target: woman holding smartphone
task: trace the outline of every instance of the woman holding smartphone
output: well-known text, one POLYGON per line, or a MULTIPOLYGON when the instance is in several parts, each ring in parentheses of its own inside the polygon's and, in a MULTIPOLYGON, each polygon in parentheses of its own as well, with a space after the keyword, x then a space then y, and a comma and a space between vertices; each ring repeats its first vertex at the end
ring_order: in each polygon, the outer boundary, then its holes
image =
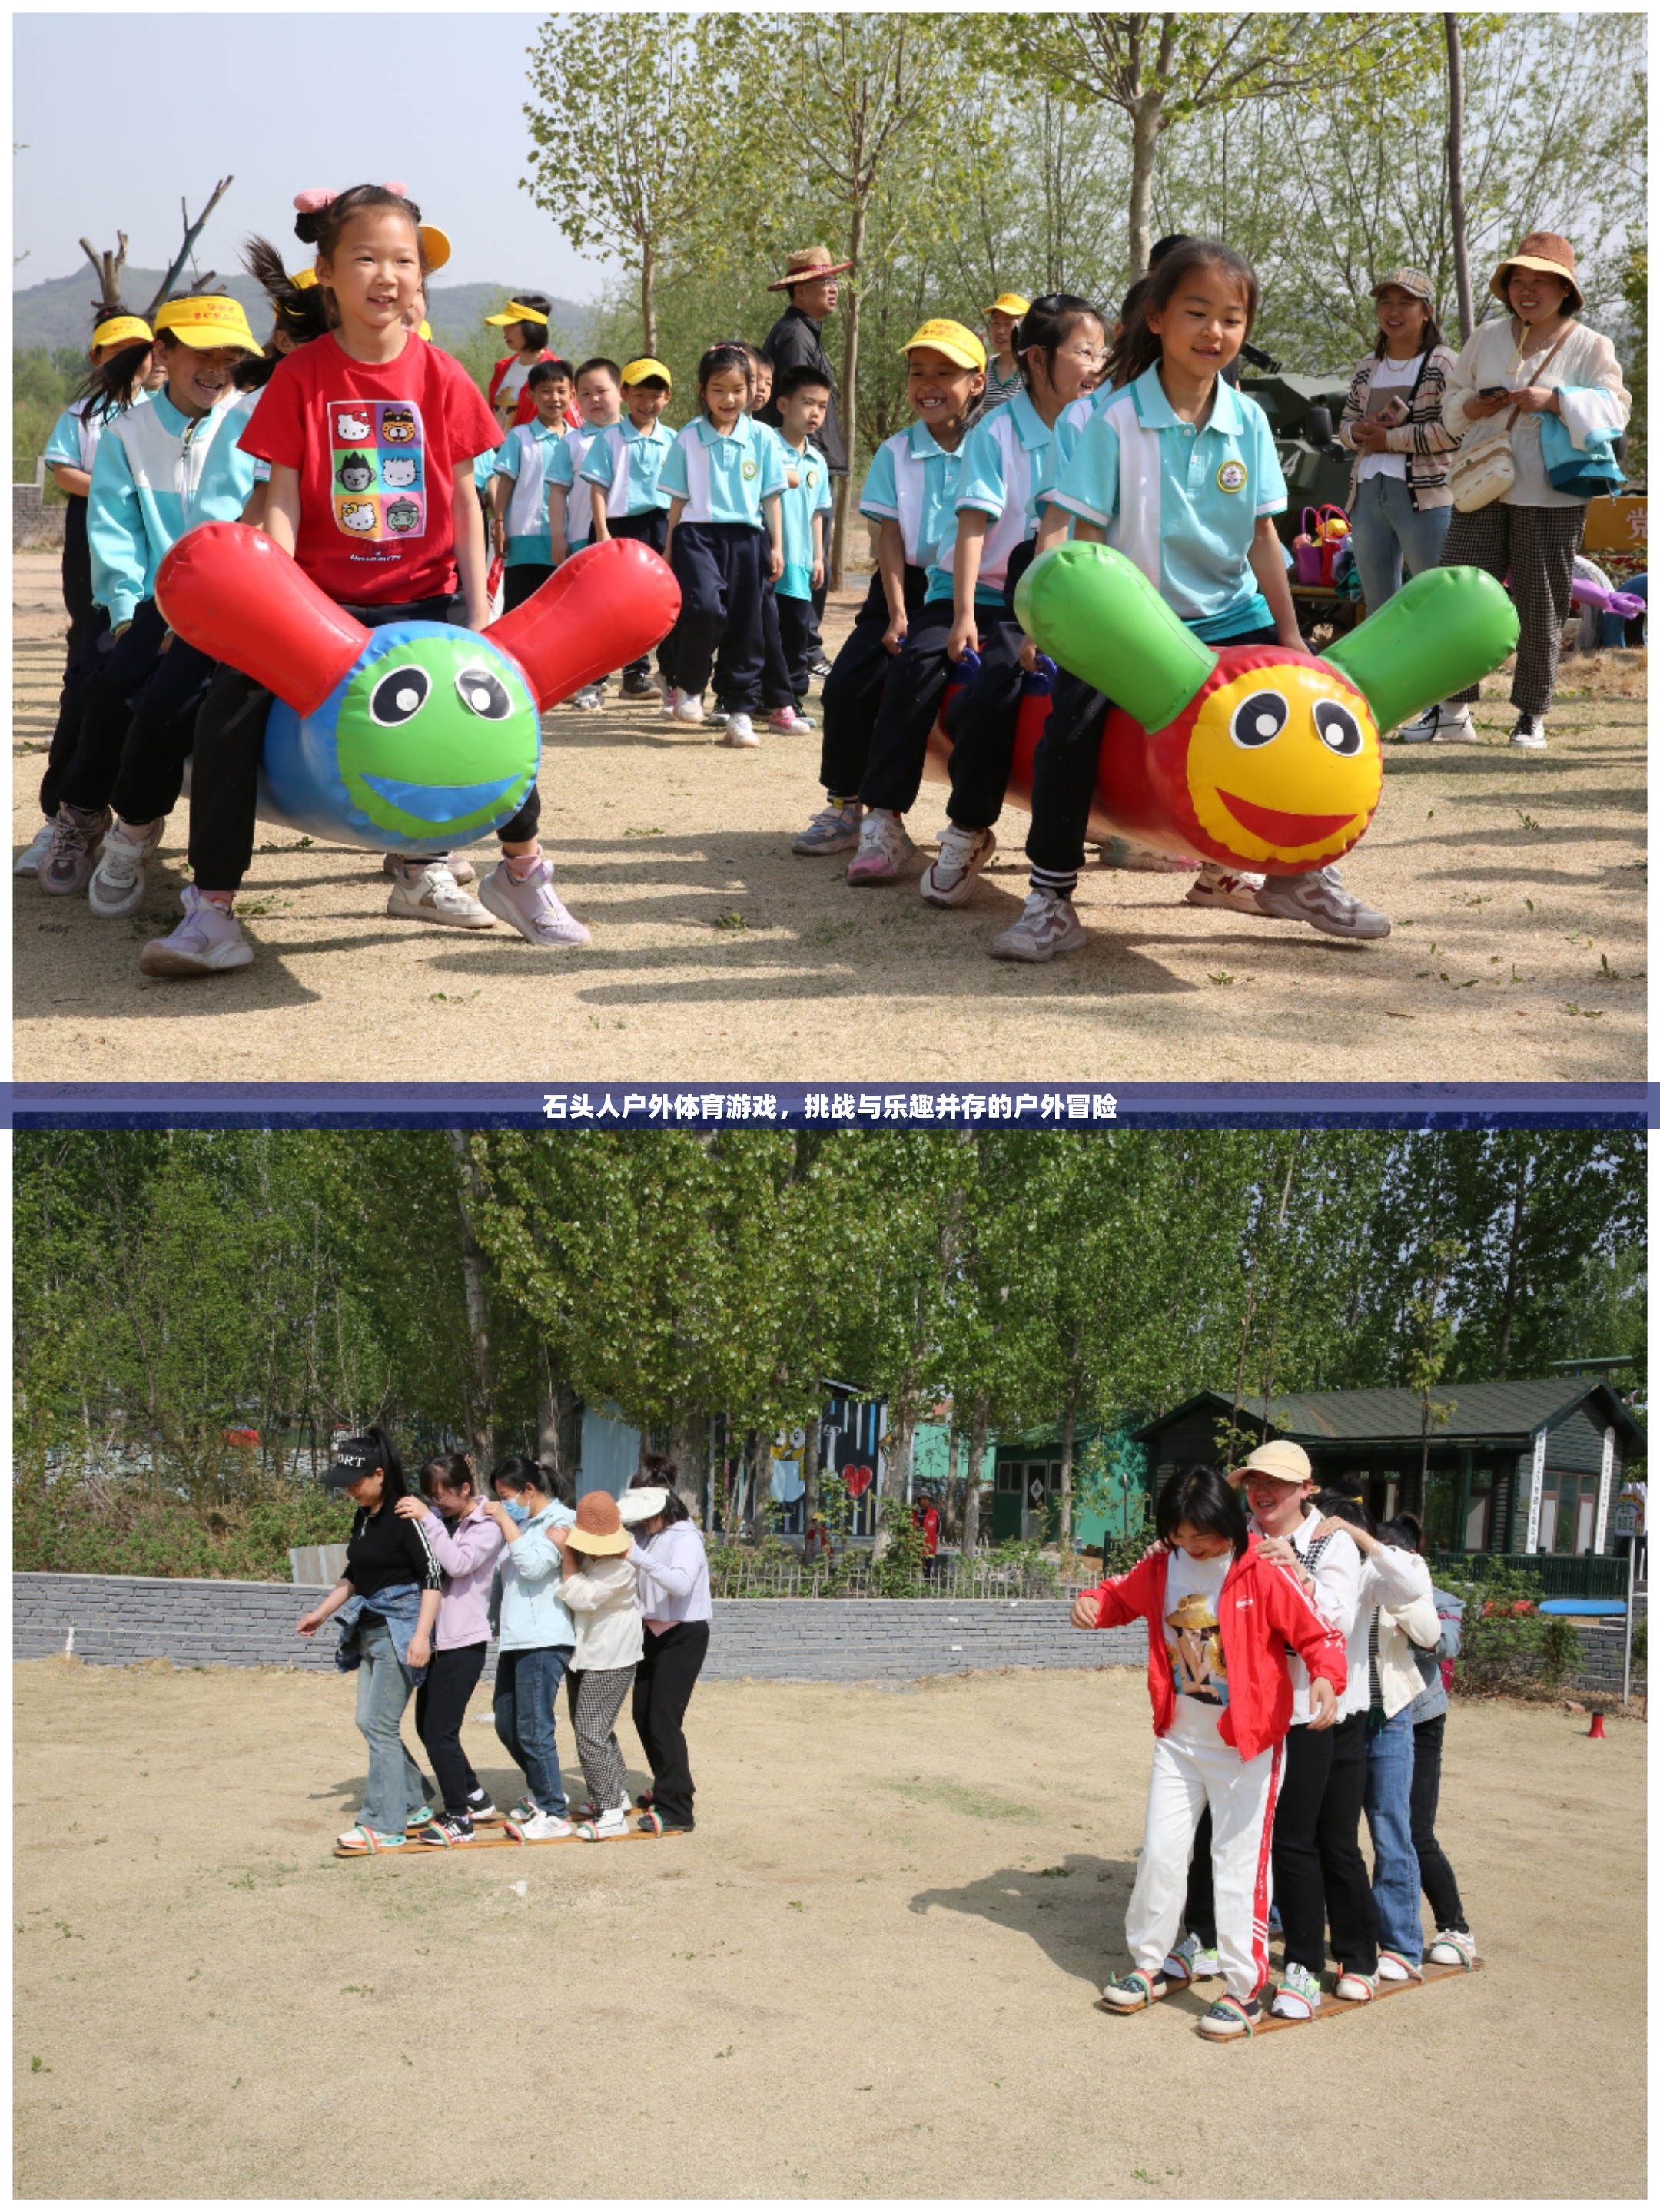
MULTIPOLYGON (((1339 440, 1357 455, 1348 496, 1353 538, 1366 609, 1371 613, 1401 589, 1404 574, 1416 574, 1438 566, 1453 508, 1446 456, 1459 441, 1442 423, 1443 395, 1456 356, 1440 339, 1430 280, 1419 270, 1398 267, 1373 285, 1378 332, 1373 348, 1355 372, 1339 426, 1339 440)), ((1468 738, 1474 733, 1467 708, 1438 704, 1398 732, 1408 742, 1468 738)))

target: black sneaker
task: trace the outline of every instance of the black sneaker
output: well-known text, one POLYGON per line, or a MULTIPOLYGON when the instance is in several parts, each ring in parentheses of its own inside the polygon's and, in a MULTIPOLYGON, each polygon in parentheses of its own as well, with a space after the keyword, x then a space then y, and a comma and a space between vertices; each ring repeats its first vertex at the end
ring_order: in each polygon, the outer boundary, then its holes
POLYGON ((1509 741, 1511 747, 1529 751, 1541 751, 1547 749, 1547 737, 1542 717, 1523 714, 1519 715, 1509 741))
POLYGON ((466 1807, 467 1814, 474 1823, 502 1821, 503 1816, 495 1806, 487 1791, 481 1788, 469 1796, 466 1807))
POLYGON ((831 666, 827 658, 821 652, 809 665, 809 676, 822 682, 830 677, 831 666))
POLYGON ((629 672, 624 675, 620 690, 620 696, 625 699, 656 699, 661 696, 660 687, 646 674, 629 672))
POLYGON ((467 1812, 453 1813, 445 1810, 419 1833, 419 1841, 423 1844, 441 1848, 453 1848, 456 1844, 473 1840, 474 1826, 471 1815, 467 1812))

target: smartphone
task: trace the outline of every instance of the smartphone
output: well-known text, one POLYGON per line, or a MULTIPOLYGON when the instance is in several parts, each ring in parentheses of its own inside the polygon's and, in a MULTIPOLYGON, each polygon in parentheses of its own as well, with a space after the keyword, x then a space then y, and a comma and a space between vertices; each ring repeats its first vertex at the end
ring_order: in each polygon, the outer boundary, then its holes
POLYGON ((1401 426, 1408 419, 1410 411, 1407 402, 1397 394, 1389 396, 1370 418, 1387 428, 1401 426))
POLYGON ((1505 386, 1479 387, 1479 396, 1488 398, 1508 398, 1511 396, 1510 388, 1505 386))

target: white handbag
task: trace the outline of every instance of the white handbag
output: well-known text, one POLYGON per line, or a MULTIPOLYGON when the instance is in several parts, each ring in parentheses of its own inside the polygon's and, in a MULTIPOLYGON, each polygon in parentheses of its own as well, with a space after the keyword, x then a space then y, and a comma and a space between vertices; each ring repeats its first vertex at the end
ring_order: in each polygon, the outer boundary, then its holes
POLYGON ((1449 478, 1455 509, 1462 513, 1475 512, 1501 498, 1514 487, 1516 477, 1509 431, 1517 412, 1513 407, 1489 419, 1495 428, 1473 445, 1462 443, 1449 457, 1449 478))

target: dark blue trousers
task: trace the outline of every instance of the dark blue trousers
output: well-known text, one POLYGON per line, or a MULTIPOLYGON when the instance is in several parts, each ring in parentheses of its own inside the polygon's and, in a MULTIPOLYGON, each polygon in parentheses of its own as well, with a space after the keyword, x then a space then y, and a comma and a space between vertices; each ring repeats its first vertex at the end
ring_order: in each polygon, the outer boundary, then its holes
POLYGON ((766 532, 741 524, 682 522, 674 530, 669 560, 682 592, 681 614, 672 633, 671 681, 689 695, 700 695, 708 684, 718 650, 722 659, 726 704, 733 712, 754 713, 761 705, 764 648, 762 585, 766 532))
POLYGON ((123 637, 114 641, 107 632, 99 638, 82 693, 80 720, 72 753, 58 771, 58 797, 63 801, 95 812, 109 803, 137 697, 161 665, 166 626, 153 599, 140 602, 123 637))
MULTIPOLYGON (((870 755, 873 735, 888 678, 898 659, 883 646, 890 613, 879 573, 874 575, 849 635, 839 650, 820 696, 823 718, 820 780, 829 795, 839 799, 851 798, 860 791, 870 755)), ((916 622, 926 588, 926 571, 908 564, 903 573, 904 602, 909 623, 916 622)))
POLYGON ((1025 638, 1013 613, 1014 589, 1033 556, 1033 543, 1029 540, 1012 552, 1007 568, 1004 609, 978 614, 981 667, 972 684, 953 702, 946 722, 952 738, 950 819, 958 826, 976 830, 991 827, 998 820, 1012 764, 1024 675, 1018 657, 1025 638))
POLYGON ((950 599, 923 604, 912 619, 901 654, 890 661, 870 738, 867 760, 858 794, 866 805, 906 812, 915 805, 920 787, 928 737, 952 671, 944 652, 954 616, 950 599))
MULTIPOLYGON (((611 537, 646 543, 660 556, 664 552, 667 527, 667 509, 658 508, 635 514, 609 517, 606 525, 611 537)), ((650 657, 648 653, 625 665, 623 674, 643 677, 649 672, 650 657)))

